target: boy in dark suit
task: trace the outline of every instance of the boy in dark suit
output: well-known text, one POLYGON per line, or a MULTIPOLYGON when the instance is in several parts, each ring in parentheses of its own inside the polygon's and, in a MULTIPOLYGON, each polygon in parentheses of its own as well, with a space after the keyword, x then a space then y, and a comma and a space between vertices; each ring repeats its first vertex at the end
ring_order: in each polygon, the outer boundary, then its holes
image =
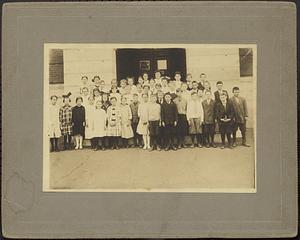
POLYGON ((209 146, 216 147, 215 142, 214 144, 215 126, 215 101, 211 99, 211 90, 210 92, 209 90, 205 92, 206 98, 202 103, 204 115, 204 122, 203 120, 204 128, 203 126, 204 132, 204 138, 206 143, 206 147, 210 148, 208 147, 211 147, 209 146))
POLYGON ((223 93, 221 92, 225 92, 227 95, 227 100, 229 100, 228 93, 226 90, 223 90, 223 82, 221 81, 219 81, 216 83, 217 91, 214 92, 215 100, 215 101, 219 103, 221 102, 220 97, 220 95, 223 93))
POLYGON ((235 95, 231 98, 232 106, 233 104, 234 116, 235 122, 234 120, 233 137, 233 146, 236 146, 236 133, 238 129, 240 129, 242 137, 242 146, 249 147, 249 146, 246 142, 246 122, 248 117, 248 113, 247 104, 245 99, 239 96, 240 90, 238 87, 234 87, 233 90, 233 95, 235 95))
POLYGON ((233 108, 231 102, 227 100, 227 96, 226 93, 222 93, 220 97, 221 102, 217 103, 216 108, 216 118, 218 122, 220 130, 222 143, 221 148, 222 149, 226 148, 225 147, 225 135, 227 136, 228 146, 231 150, 233 147, 231 141, 232 126, 234 114, 233 108))
POLYGON ((166 93, 164 97, 165 98, 165 102, 161 105, 161 117, 162 125, 164 128, 164 135, 166 147, 165 149, 167 152, 170 148, 174 150, 178 150, 177 149, 174 145, 174 141, 175 131, 177 125, 178 119, 178 113, 176 105, 172 100, 171 95, 170 93, 166 93))

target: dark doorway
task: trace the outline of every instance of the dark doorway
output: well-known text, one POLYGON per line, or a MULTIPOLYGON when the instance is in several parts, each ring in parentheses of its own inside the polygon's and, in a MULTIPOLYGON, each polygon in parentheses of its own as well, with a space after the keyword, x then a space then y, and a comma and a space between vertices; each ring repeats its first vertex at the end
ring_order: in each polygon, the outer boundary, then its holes
POLYGON ((163 48, 159 49, 116 49, 116 55, 117 77, 118 81, 129 76, 134 76, 136 81, 143 72, 147 72, 149 75, 149 79, 153 77, 155 71, 160 70, 163 76, 168 76, 172 79, 174 79, 174 73, 179 70, 182 74, 182 80, 185 81, 186 77, 186 53, 185 49, 179 48, 163 48))

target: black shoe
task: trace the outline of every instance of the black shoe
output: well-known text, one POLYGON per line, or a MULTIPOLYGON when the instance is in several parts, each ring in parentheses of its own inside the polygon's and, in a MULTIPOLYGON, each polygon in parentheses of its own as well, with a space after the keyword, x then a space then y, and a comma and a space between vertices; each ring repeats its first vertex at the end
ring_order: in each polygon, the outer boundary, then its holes
POLYGON ((170 147, 175 151, 178 149, 174 146, 170 147))
POLYGON ((251 146, 245 143, 242 143, 242 146, 246 147, 250 147, 251 146))
POLYGON ((165 151, 171 150, 170 149, 170 147, 168 145, 165 149, 165 151))
POLYGON ((222 144, 220 148, 223 149, 226 147, 223 145, 222 144))
POLYGON ((217 146, 217 145, 213 143, 212 142, 211 147, 216 148, 217 146))
POLYGON ((210 145, 208 144, 207 143, 206 148, 210 148, 210 145))

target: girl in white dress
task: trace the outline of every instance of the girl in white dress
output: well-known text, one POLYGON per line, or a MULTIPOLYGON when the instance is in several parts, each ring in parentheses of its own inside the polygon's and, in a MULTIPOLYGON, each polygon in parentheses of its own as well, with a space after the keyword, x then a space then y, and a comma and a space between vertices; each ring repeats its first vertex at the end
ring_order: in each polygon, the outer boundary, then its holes
POLYGON ((137 129, 137 133, 138 133, 143 136, 144 147, 143 148, 144 150, 149 149, 150 149, 150 139, 148 125, 148 95, 145 93, 143 93, 142 96, 143 101, 139 106, 138 111, 139 121, 137 129))
POLYGON ((102 107, 102 102, 98 100, 95 105, 95 109, 93 112, 93 116, 91 121, 94 138, 93 137, 94 145, 94 150, 97 151, 100 146, 102 150, 105 150, 104 143, 104 138, 106 135, 106 128, 107 116, 106 112, 102 107), (100 141, 100 145, 99 147, 99 143, 100 141))
POLYGON ((94 137, 92 126, 92 124, 95 108, 94 102, 94 98, 95 97, 91 96, 88 98, 88 102, 89 103, 85 104, 86 118, 85 136, 85 139, 87 139, 91 141, 91 148, 95 148, 93 139, 94 137))
POLYGON ((123 142, 123 146, 127 148, 129 147, 128 144, 128 139, 133 138, 134 135, 133 132, 131 124, 132 117, 132 113, 130 108, 128 104, 127 103, 127 99, 124 95, 121 99, 120 111, 121 115, 121 135, 123 142))
POLYGON ((51 146, 51 151, 59 151, 58 146, 58 137, 59 139, 61 135, 59 117, 59 107, 57 103, 58 97, 55 95, 54 95, 50 97, 51 103, 49 107, 49 113, 50 118, 49 127, 49 134, 51 146))

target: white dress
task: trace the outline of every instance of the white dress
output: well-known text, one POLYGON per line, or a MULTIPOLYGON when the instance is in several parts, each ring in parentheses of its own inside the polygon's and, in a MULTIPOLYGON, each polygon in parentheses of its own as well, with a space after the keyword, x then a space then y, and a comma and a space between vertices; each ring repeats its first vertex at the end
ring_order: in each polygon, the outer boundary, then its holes
POLYGON ((129 105, 122 105, 121 103, 120 107, 121 119, 121 137, 127 139, 131 138, 134 136, 131 124, 132 114, 131 110, 129 105))
POLYGON ((85 106, 86 118, 85 136, 85 139, 90 139, 94 137, 93 131, 92 128, 92 123, 93 113, 95 110, 95 105, 91 105, 89 104, 85 106))
POLYGON ((148 112, 149 104, 147 103, 141 103, 139 106, 138 110, 139 122, 137 128, 137 133, 142 134, 140 135, 145 135, 149 134, 148 125, 148 112))
POLYGON ((102 137, 106 136, 106 127, 107 115, 104 109, 95 109, 95 111, 93 111, 92 124, 92 128, 94 137, 102 137))
POLYGON ((61 135, 60 125, 59 118, 59 106, 57 105, 50 104, 49 109, 50 116, 49 117, 49 137, 52 138, 59 138, 61 135))

